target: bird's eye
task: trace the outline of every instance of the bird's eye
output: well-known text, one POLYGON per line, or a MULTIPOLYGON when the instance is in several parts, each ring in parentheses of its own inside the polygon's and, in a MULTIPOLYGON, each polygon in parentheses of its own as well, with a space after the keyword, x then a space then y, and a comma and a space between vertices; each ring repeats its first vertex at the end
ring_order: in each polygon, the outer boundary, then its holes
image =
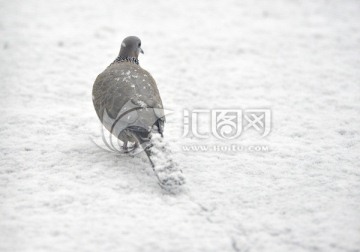
POLYGON ((139 42, 138 47, 141 47, 141 43, 140 44, 139 42))

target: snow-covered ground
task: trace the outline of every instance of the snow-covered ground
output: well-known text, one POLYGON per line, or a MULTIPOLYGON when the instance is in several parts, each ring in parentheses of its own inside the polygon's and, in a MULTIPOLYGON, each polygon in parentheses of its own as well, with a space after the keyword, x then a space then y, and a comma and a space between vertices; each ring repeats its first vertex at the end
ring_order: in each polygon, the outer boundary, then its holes
MULTIPOLYGON (((110 1, 63 1, 8 0, 0 2, 0 212, 0 251, 271 251, 360 251, 360 245, 360 20, 360 2, 356 0, 332 1, 249 1, 110 1), (91 100, 92 85, 96 77, 117 55, 122 39, 130 34, 140 36, 145 54, 140 57, 140 65, 150 71, 157 81, 165 107, 175 112, 166 119, 165 134, 174 152, 174 160, 180 164, 187 181, 183 192, 175 195, 166 193, 159 187, 144 154, 133 157, 116 155, 98 148, 91 139, 99 136, 99 124, 91 100), (187 109, 216 109, 221 108, 270 108, 272 112, 272 132, 265 138, 244 133, 237 140, 227 141, 211 137, 201 140, 194 137, 182 137, 182 110, 187 109), (260 152, 242 151, 185 151, 183 146, 198 145, 210 146, 231 144, 246 146, 267 146, 269 151, 260 152)), ((206 124, 202 124, 200 131, 206 131, 206 124)))

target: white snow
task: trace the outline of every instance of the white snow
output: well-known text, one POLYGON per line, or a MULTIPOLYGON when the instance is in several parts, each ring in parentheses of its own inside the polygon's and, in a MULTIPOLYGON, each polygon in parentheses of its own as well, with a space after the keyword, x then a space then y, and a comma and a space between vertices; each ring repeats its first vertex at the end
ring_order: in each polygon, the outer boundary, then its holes
MULTIPOLYGON (((252 251, 359 251, 360 245, 360 115, 360 2, 356 0, 302 1, 290 0, 226 1, 110 1, 79 1, 1 0, 0 5, 0 219, 0 251, 252 251), (140 36, 145 54, 140 56, 140 65, 151 73, 157 82, 165 108, 175 112, 167 117, 165 136, 172 148, 174 161, 180 165, 187 182, 184 192, 174 195, 168 194, 159 187, 145 155, 130 157, 101 150, 90 139, 100 135, 98 120, 92 104, 92 85, 97 75, 116 58, 123 38, 130 35, 140 36), (238 140, 222 141, 212 137, 201 140, 194 137, 181 138, 183 109, 216 109, 221 108, 272 108, 272 131, 266 138, 243 133, 238 140), (210 146, 231 144, 246 146, 262 145, 270 147, 268 152, 240 151, 185 151, 183 146, 196 145, 210 146)), ((204 123, 199 132, 205 132, 209 129, 204 123)))

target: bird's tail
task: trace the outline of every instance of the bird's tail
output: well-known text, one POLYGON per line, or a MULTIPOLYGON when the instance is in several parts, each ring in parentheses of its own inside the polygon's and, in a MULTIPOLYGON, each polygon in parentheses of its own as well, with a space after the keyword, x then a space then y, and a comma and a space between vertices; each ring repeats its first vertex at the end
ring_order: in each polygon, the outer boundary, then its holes
POLYGON ((171 150, 168 143, 166 141, 159 133, 157 133, 145 137, 141 134, 137 134, 136 137, 144 150, 148 158, 161 187, 169 191, 177 190, 185 183, 185 179, 183 175, 181 170, 178 165, 173 159, 171 150))

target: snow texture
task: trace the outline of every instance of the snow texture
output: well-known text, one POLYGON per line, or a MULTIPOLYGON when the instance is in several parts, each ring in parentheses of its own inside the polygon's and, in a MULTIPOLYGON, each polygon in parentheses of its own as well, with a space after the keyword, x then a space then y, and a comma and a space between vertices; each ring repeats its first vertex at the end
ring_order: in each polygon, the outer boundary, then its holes
POLYGON ((0 0, 0 149, 0 251, 128 251, 359 251, 360 247, 360 113, 360 2, 356 0, 300 1, 295 0, 193 1, 114 1, 74 1, 0 0), (130 35, 140 36, 145 54, 140 56, 140 65, 151 73, 157 82, 165 108, 174 111, 167 118, 164 132, 172 150, 174 162, 179 164, 187 183, 184 192, 170 195, 160 188, 144 153, 134 157, 107 152, 97 147, 90 139, 99 136, 99 122, 92 105, 91 89, 96 76, 116 58, 122 39, 130 35), (220 108, 272 108, 272 131, 266 138, 243 134, 238 140, 224 141, 211 137, 201 140, 194 137, 182 137, 182 113, 184 109, 215 109, 220 108), (185 151, 183 146, 200 145, 267 145, 268 152, 237 151, 185 151))

